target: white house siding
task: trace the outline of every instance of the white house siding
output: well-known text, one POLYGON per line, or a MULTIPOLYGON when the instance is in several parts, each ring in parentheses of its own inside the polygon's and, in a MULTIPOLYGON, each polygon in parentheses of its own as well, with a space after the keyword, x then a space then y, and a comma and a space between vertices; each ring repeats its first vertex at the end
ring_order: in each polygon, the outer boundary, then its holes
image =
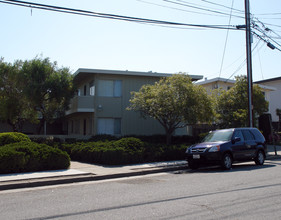
POLYGON ((276 78, 267 80, 266 80, 255 82, 258 84, 273 87, 277 90, 273 91, 271 91, 269 97, 269 113, 271 113, 272 117, 272 121, 275 122, 279 121, 279 117, 276 114, 276 109, 281 109, 281 77, 276 78))

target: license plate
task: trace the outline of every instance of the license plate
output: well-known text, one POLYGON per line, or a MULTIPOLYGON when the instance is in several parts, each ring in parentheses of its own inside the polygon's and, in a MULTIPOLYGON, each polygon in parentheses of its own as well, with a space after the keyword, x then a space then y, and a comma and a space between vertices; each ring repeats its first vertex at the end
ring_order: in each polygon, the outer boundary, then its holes
POLYGON ((200 155, 198 154, 193 154, 193 159, 200 159, 200 155))

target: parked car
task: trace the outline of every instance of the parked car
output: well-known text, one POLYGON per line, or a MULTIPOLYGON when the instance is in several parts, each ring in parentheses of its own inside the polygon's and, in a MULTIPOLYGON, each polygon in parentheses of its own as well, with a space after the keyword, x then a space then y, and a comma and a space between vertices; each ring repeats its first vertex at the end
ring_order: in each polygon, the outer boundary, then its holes
POLYGON ((233 128, 231 129, 224 129, 212 131, 204 138, 202 142, 191 146, 186 150, 186 157, 188 164, 191 169, 196 169, 200 166, 205 165, 220 165, 224 169, 231 169, 233 162, 244 161, 254 161, 258 165, 263 165, 266 157, 267 149, 264 136, 261 133, 257 128, 233 128))

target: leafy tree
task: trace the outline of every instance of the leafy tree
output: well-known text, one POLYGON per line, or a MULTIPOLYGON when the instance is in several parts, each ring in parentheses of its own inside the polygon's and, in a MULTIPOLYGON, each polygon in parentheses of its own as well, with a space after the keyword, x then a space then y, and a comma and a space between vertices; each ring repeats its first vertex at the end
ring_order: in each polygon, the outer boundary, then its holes
MULTIPOLYGON (((218 116, 220 126, 225 128, 232 127, 244 127, 248 125, 248 85, 246 76, 240 76, 236 78, 236 82, 234 86, 230 90, 226 91, 221 91, 217 98, 217 107, 216 105, 218 116)), ((261 90, 261 88, 257 85, 253 85, 253 109, 254 123, 258 116, 268 111, 268 103, 265 99, 264 95, 261 90)))
POLYGON ((132 110, 139 111, 144 118, 148 116, 152 117, 158 121, 164 128, 167 136, 167 144, 171 144, 171 137, 174 131, 178 128, 186 127, 188 125, 194 124, 198 122, 208 122, 212 120, 213 112, 212 103, 204 88, 198 85, 194 85, 191 80, 190 77, 184 74, 176 74, 172 76, 164 78, 152 85, 145 85, 137 92, 132 92, 132 97, 130 100, 130 105, 127 109, 132 110))
POLYGON ((37 117, 36 111, 32 110, 31 102, 23 95, 23 90, 26 85, 24 81, 21 81, 19 76, 22 63, 21 61, 15 61, 14 64, 4 62, 3 57, 0 61, 0 104, 1 102, 0 109, 0 120, 5 122, 11 126, 14 131, 21 131, 23 126, 24 122, 28 120, 35 123, 37 122, 37 117))
POLYGON ((52 123, 55 118, 62 116, 69 106, 71 98, 73 97, 74 93, 73 79, 70 73, 68 68, 58 68, 56 62, 52 63, 48 58, 43 59, 37 57, 29 61, 25 61, 22 66, 21 71, 21 77, 26 85, 23 91, 27 98, 32 101, 33 109, 39 112, 42 118, 38 131, 39 133, 44 123, 47 122, 52 123))

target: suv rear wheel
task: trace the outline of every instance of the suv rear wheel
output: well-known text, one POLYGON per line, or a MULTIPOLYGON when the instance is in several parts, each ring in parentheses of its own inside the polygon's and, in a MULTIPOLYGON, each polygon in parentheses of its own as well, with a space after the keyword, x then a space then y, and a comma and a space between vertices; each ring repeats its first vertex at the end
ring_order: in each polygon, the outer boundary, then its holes
POLYGON ((232 157, 229 153, 225 153, 227 154, 224 154, 221 162, 221 165, 223 169, 227 170, 231 169, 233 160, 232 161, 232 157))
POLYGON ((263 164, 265 160, 265 156, 263 151, 261 150, 260 149, 257 153, 257 155, 255 159, 256 166, 257 165, 263 165, 263 164))

